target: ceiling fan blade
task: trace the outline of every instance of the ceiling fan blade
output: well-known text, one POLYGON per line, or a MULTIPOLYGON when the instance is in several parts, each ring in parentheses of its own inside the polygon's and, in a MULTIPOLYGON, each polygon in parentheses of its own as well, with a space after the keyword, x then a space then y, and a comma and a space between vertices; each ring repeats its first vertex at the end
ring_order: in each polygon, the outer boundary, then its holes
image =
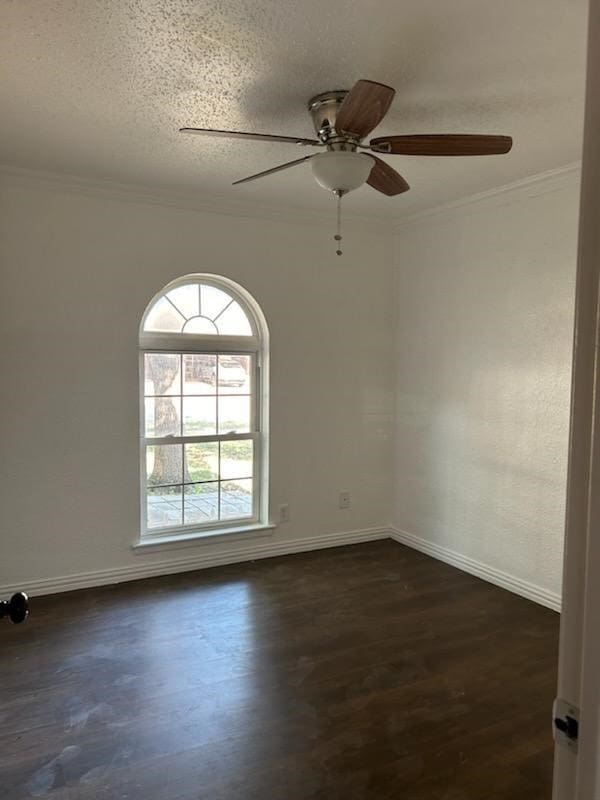
POLYGON ((261 178, 271 174, 297 165, 313 158, 315 156, 309 155, 280 165, 242 179, 236 181, 231 185, 237 185, 261 178))
POLYGON ((293 143, 299 145, 304 145, 323 146, 319 140, 300 137, 294 137, 233 131, 184 127, 179 129, 179 132, 184 133, 216 137, 261 141, 284 142, 293 143))
POLYGON ((370 186, 380 192, 388 196, 394 196, 409 190, 409 185, 399 173, 383 160, 375 156, 369 156, 376 161, 367 180, 367 182, 370 186))
POLYGON ((380 137, 370 140, 370 148, 375 152, 391 154, 437 156, 471 156, 501 154, 507 153, 512 148, 512 138, 508 136, 463 134, 440 134, 436 135, 407 135, 380 137))
POLYGON ((345 132, 353 135, 360 139, 366 136, 379 124, 386 114, 395 95, 395 90, 388 86, 367 80, 359 80, 350 91, 343 101, 336 116, 335 128, 338 133, 345 132))

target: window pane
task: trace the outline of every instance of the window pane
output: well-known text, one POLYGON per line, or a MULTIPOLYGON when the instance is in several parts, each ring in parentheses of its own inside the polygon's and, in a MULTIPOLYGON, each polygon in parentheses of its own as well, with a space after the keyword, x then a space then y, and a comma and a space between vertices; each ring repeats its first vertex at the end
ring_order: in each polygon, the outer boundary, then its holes
POLYGON ((205 523, 218 520, 219 497, 218 490, 218 483, 189 484, 185 486, 184 503, 184 524, 201 523, 205 523))
POLYGON ((189 334, 193 333, 200 334, 213 334, 218 333, 216 326, 211 320, 203 316, 196 316, 187 321, 182 331, 189 334))
MULTIPOLYGON (((255 463, 258 439, 239 439, 234 434, 248 434, 256 430, 258 409, 256 360, 245 345, 239 348, 246 353, 225 352, 233 348, 216 344, 219 336, 249 337, 255 334, 253 315, 246 312, 243 297, 235 298, 225 284, 222 288, 201 283, 192 277, 191 282, 167 289, 146 312, 143 331, 167 334, 161 340, 179 343, 165 352, 143 352, 143 391, 144 409, 142 453, 146 471, 142 476, 146 491, 147 532, 154 533, 166 529, 218 528, 220 520, 231 523, 252 518, 255 511, 254 489, 261 476, 255 463)), ((154 337, 142 335, 141 347, 154 337)))
POLYGON ((219 406, 219 434, 234 432, 243 433, 250 431, 250 396, 227 396, 218 398, 219 406))
POLYGON ((250 391, 250 356, 236 355, 232 356, 228 355, 219 355, 218 372, 218 379, 219 393, 223 394, 238 393, 248 394, 250 391))
POLYGON ((221 519, 230 519, 248 517, 252 517, 252 479, 247 480, 221 482, 221 519))
POLYGON ((199 314, 199 288, 198 284, 187 284, 176 288, 168 292, 167 296, 182 314, 184 317, 189 318, 199 314))
POLYGON ((161 297, 155 304, 149 312, 144 324, 144 331, 165 332, 170 332, 181 331, 182 327, 185 322, 185 318, 181 315, 165 297, 161 297))
POLYGON ((183 388, 184 394, 195 394, 199 395, 214 394, 216 390, 216 355, 198 354, 184 354, 184 384, 183 388))
POLYGON ((154 486, 168 484, 177 484, 182 483, 183 478, 182 473, 182 445, 155 445, 146 448, 146 457, 147 479, 148 486, 154 486))
POLYGON ((150 437, 179 436, 181 433, 180 416, 181 412, 181 397, 145 398, 145 436, 150 437))
POLYGON ((177 526, 182 525, 182 493, 181 486, 177 487, 165 487, 158 489, 148 489, 147 496, 147 529, 177 526))
POLYGON ((201 285, 201 306, 200 313, 210 319, 214 319, 231 301, 232 299, 228 294, 217 288, 207 285, 201 285))
POLYGON ((234 301, 215 321, 220 335, 252 335, 252 330, 246 315, 238 303, 234 301))
POLYGON ((220 459, 220 479, 248 478, 253 476, 253 444, 252 440, 235 441, 221 442, 220 459))
POLYGON ((210 435, 216 432, 216 397, 183 397, 183 435, 190 436, 210 435))
POLYGON ((218 479, 218 464, 219 458, 218 447, 218 443, 214 442, 208 442, 206 443, 194 443, 185 445, 187 473, 185 477, 186 482, 208 481, 218 479))
POLYGON ((181 387, 180 376, 180 367, 181 359, 179 355, 171 354, 153 353, 144 355, 144 371, 145 383, 144 390, 146 395, 176 395, 180 394, 181 387))

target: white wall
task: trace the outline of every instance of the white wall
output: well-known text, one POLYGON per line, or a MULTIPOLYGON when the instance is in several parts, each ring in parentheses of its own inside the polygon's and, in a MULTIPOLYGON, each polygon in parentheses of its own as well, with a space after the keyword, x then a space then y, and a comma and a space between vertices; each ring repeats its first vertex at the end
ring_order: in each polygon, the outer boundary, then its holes
POLYGON ((395 243, 397 323, 396 334, 396 391, 395 482, 393 493, 393 525, 413 544, 488 575, 512 580, 515 587, 551 602, 560 592, 565 503, 578 201, 578 177, 575 171, 486 199, 418 219, 398 230, 395 243))
POLYGON ((55 587, 57 578, 112 570, 115 578, 156 563, 227 552, 240 547, 239 541, 189 546, 186 550, 134 553, 130 547, 139 534, 137 333, 140 316, 154 293, 176 276, 200 270, 225 275, 245 286, 262 306, 271 332, 271 490, 272 508, 289 501, 292 519, 272 535, 275 543, 385 526, 390 518, 390 422, 393 409, 391 240, 376 233, 347 230, 345 256, 335 257, 332 227, 233 217, 140 202, 91 190, 79 192, 25 177, 5 179, 0 200, 2 390, 0 490, 0 586, 55 587), (351 491, 351 509, 338 510, 338 491, 351 491))
POLYGON ((413 544, 469 568, 479 565, 486 577, 504 576, 518 592, 531 586, 542 601, 558 597, 561 572, 579 177, 574 173, 418 219, 399 228, 395 237, 347 225, 345 256, 335 257, 330 226, 228 216, 146 202, 116 191, 73 190, 63 183, 16 175, 5 179, 0 196, 0 285, 3 394, 0 428, 3 456, 0 467, 0 590, 17 586, 42 591, 239 558, 267 552, 347 541, 337 533, 358 531, 356 538, 384 535, 389 522, 413 544), (227 275, 247 288, 262 306, 270 326, 272 347, 271 507, 290 502, 291 520, 266 539, 231 540, 135 554, 131 547, 139 533, 137 370, 137 324, 147 302, 167 281, 195 270, 227 275), (350 490, 353 504, 346 512, 337 508, 338 490, 350 490))

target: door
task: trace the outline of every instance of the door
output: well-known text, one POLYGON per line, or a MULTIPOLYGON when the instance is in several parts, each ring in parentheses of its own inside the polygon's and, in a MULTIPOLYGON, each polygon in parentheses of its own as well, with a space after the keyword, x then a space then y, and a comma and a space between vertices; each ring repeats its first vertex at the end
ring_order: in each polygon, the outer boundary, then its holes
POLYGON ((554 800, 600 800, 600 562, 600 360, 596 343, 600 341, 599 286, 600 264, 600 0, 590 0, 588 31, 588 56, 578 262, 569 473, 567 495, 566 540, 560 646, 558 695, 581 709, 578 754, 557 744, 555 756, 554 800))

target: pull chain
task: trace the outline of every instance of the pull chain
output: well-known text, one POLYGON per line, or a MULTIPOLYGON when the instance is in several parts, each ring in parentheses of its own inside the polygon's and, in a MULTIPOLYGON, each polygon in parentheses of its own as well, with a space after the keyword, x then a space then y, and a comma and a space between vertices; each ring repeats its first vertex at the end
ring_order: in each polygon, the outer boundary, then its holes
POLYGON ((342 237, 341 232, 341 200, 344 193, 338 189, 335 193, 337 197, 337 231, 334 239, 337 243, 336 255, 341 256, 343 253, 341 246, 342 237))

